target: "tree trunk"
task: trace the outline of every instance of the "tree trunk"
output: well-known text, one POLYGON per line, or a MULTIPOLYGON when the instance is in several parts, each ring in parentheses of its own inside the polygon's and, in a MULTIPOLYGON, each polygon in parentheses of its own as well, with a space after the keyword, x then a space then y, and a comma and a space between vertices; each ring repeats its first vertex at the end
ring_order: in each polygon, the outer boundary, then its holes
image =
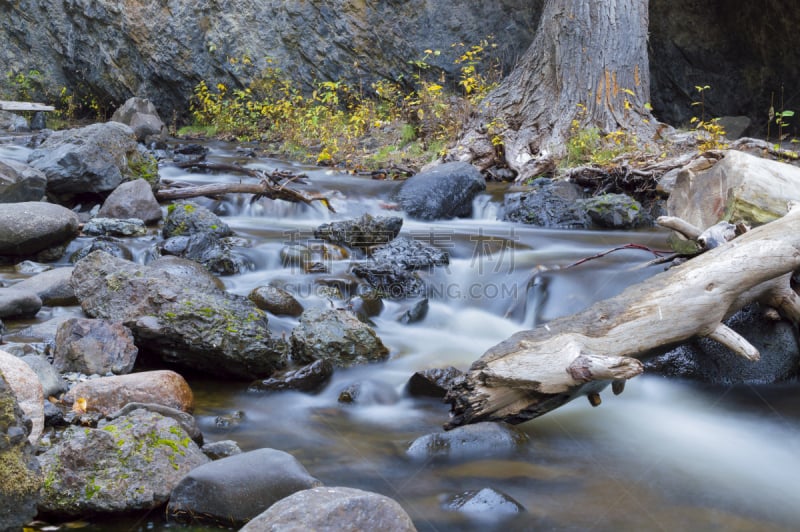
POLYGON ((605 134, 621 129, 643 140, 654 137, 656 123, 646 106, 650 93, 649 67, 647 46, 648 0, 549 0, 545 6, 535 38, 515 69, 484 101, 477 116, 471 119, 455 152, 455 157, 488 168, 494 161, 491 138, 498 134, 502 140, 507 164, 524 178, 541 167, 544 160, 562 156, 566 152, 565 143, 572 129, 595 127, 605 134))
POLYGON ((774 308, 797 325, 800 321, 800 298, 791 286, 791 273, 800 269, 800 206, 796 206, 780 219, 757 228, 669 270, 630 287, 616 297, 598 302, 582 312, 555 320, 532 330, 520 332, 489 350, 472 365, 468 374, 451 388, 446 399, 452 404, 452 416, 448 428, 480 421, 497 420, 518 423, 537 417, 581 395, 588 395, 593 405, 599 404, 599 391, 614 382, 614 392, 620 392, 625 380, 641 373, 644 367, 636 358, 657 349, 683 342, 695 336, 705 336, 720 342, 734 352, 751 360, 758 360, 758 351, 742 337, 721 322, 752 301, 774 308))

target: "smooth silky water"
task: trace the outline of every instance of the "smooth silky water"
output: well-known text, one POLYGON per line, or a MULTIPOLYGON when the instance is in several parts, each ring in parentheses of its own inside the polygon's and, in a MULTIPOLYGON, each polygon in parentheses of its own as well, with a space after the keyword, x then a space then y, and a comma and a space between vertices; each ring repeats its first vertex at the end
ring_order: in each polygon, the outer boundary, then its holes
MULTIPOLYGON (((448 406, 435 400, 412 399, 402 394, 405 383, 416 370, 454 365, 464 370, 487 349, 515 332, 582 309, 664 269, 658 266, 642 266, 654 257, 644 251, 622 250, 566 270, 575 261, 630 242, 665 250, 665 233, 654 230, 631 232, 548 230, 496 221, 505 186, 492 185, 476 201, 473 219, 426 223, 406 219, 401 234, 433 244, 450 252, 450 265, 421 273, 428 285, 429 310, 423 322, 405 326, 397 321, 409 303, 388 300, 381 315, 373 319, 376 331, 392 353, 388 362, 338 370, 323 391, 315 395, 291 392, 260 394, 247 392, 247 384, 188 374, 196 399, 196 414, 207 441, 234 439, 244 451, 270 446, 291 453, 325 485, 355 487, 384 494, 398 501, 422 530, 792 530, 800 523, 800 388, 796 382, 770 386, 710 386, 645 375, 629 381, 622 396, 603 393, 604 403, 596 409, 581 399, 519 427, 529 435, 530 443, 514 452, 501 452, 467 460, 409 460, 404 451, 415 438, 439 430, 448 417, 448 406), (471 518, 441 509, 442 497, 487 487, 502 491, 520 502, 529 512, 511 521, 494 521, 487 515, 471 518), (337 395, 348 385, 365 379, 396 390, 402 399, 393 405, 339 404, 337 395), (219 427, 216 417, 243 412, 240 423, 219 427)), ((229 291, 243 295, 268 281, 289 289, 306 306, 343 307, 347 301, 327 299, 313 279, 345 276, 353 258, 328 262, 331 273, 310 275, 282 265, 278 252, 287 244, 313 241, 313 229, 322 223, 369 214, 394 216, 392 194, 400 185, 267 159, 240 158, 229 145, 213 144, 208 160, 271 170, 277 168, 308 173, 309 182, 298 189, 326 193, 338 214, 330 214, 320 205, 309 206, 262 199, 251 204, 248 196, 229 197, 222 201, 198 200, 223 216, 237 234, 253 243, 245 252, 255 269, 223 279, 229 291)), ((164 522, 161 511, 118 519, 92 521, 89 530, 141 530, 189 528, 164 522)), ((164 166, 161 177, 196 184, 249 178, 233 175, 210 175, 164 166)), ((138 262, 148 262, 157 238, 153 235, 131 242, 138 262)), ((270 317, 272 331, 289 333, 296 320, 270 317)), ((9 284, 24 277, 7 267, 0 270, 0 279, 9 284)), ((34 322, 79 309, 44 309, 34 322)), ((0 147, 0 154, 25 159, 23 148, 0 147)), ((662 316, 664 328, 680 308, 662 316)))

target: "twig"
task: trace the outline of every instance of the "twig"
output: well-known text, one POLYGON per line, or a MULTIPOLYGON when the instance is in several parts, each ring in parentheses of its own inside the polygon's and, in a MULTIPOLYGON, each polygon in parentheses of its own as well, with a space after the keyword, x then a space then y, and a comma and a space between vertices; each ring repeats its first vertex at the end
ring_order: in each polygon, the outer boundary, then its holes
POLYGON ((640 244, 630 243, 625 245, 621 246, 601 252, 595 255, 586 257, 563 268, 566 269, 574 267, 594 259, 601 258, 613 252, 626 249, 636 249, 653 253, 657 258, 672 252, 664 250, 656 250, 640 244))

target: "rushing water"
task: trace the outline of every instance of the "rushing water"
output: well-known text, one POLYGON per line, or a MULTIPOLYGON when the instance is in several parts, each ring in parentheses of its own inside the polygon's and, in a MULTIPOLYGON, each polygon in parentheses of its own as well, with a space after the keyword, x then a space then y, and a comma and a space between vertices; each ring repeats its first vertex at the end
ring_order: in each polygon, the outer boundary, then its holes
MULTIPOLYGON (((337 371, 323 392, 313 395, 290 392, 267 395, 248 393, 245 384, 189 375, 196 398, 196 415, 208 441, 234 439, 244 451, 268 446, 290 452, 326 485, 349 486, 382 493, 400 502, 420 530, 754 530, 794 530, 800 520, 800 408, 797 401, 798 385, 712 387, 645 375, 630 381, 621 397, 606 394, 599 409, 579 400, 522 426, 531 442, 517 451, 458 461, 410 461, 404 453, 410 441, 439 429, 449 415, 446 404, 402 396, 405 381, 417 370, 452 365, 464 369, 490 347, 519 330, 580 310, 658 272, 660 268, 641 266, 653 257, 642 251, 623 250, 565 270, 574 261, 631 242, 664 249, 665 234, 657 231, 624 232, 547 230, 496 221, 504 187, 493 186, 476 200, 473 219, 425 223, 406 219, 401 234, 431 243, 450 252, 450 265, 425 273, 431 305, 424 321, 407 326, 396 321, 409 304, 389 301, 374 322, 376 331, 392 353, 387 362, 337 371), (442 497, 487 487, 502 491, 521 503, 529 512, 512 521, 493 522, 483 515, 471 518, 441 509, 442 497), (346 385, 367 379, 395 389, 402 398, 392 405, 339 404, 336 397, 346 385), (214 419, 236 412, 245 413, 240 424, 221 429, 214 419)), ((310 179, 304 190, 326 192, 338 214, 330 214, 322 207, 236 197, 206 203, 253 245, 246 252, 256 269, 223 279, 229 291, 242 294, 269 281, 291 290, 305 306, 340 304, 321 295, 314 278, 346 276, 350 260, 329 261, 331 273, 310 275, 282 266, 278 253, 288 243, 304 243, 320 223, 364 214, 400 215, 390 208, 398 183, 379 181, 265 159, 239 159, 229 146, 213 145, 209 160, 240 163, 268 170, 280 168, 306 172, 310 179)), ((98 530, 182 528, 163 523, 158 515, 149 515, 91 525, 98 530)), ((161 177, 193 183, 239 180, 240 176, 211 175, 164 167, 161 177)), ((138 261, 146 261, 153 237, 134 243, 138 261)), ((275 331, 289 331, 295 322, 286 318, 271 318, 275 331)), ((25 149, 0 146, 0 156, 26 157, 25 149)), ((0 279, 10 282, 23 276, 0 268, 0 279)), ((40 320, 76 309, 44 309, 40 320)))

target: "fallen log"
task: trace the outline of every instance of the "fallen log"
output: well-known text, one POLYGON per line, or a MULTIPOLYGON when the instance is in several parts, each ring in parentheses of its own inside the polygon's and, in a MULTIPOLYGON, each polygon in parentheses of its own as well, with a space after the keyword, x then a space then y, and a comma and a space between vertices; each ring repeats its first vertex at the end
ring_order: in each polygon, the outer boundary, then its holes
POLYGON ((637 358, 659 349, 678 344, 694 337, 708 337, 721 343, 734 352, 750 360, 758 360, 758 351, 745 339, 721 322, 750 302, 759 302, 774 309, 797 325, 800 321, 800 298, 790 285, 792 273, 800 268, 800 207, 795 206, 782 218, 751 230, 682 264, 630 287, 617 296, 597 303, 582 312, 557 319, 531 330, 521 331, 487 351, 450 389, 445 400, 451 404, 451 418, 445 428, 483 421, 523 422, 546 413, 581 395, 587 395, 593 406, 599 404, 599 392, 613 382, 614 393, 621 392, 625 381, 642 373, 643 365, 637 358))

